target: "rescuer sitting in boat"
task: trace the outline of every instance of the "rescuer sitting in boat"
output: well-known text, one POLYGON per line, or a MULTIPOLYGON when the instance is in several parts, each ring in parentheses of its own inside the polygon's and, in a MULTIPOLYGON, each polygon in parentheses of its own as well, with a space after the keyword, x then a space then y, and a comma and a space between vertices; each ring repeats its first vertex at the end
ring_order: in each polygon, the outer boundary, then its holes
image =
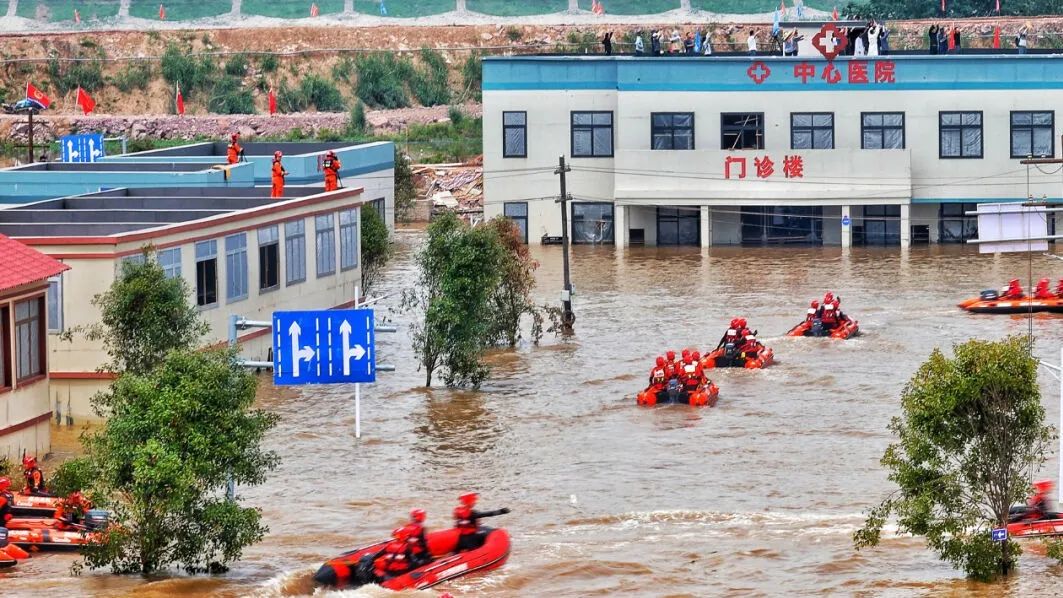
POLYGON ((393 577, 399 576, 407 572, 413 567, 411 549, 409 541, 409 533, 407 527, 393 529, 392 536, 392 541, 387 544, 384 549, 373 561, 373 568, 374 574, 380 581, 393 577))
POLYGON ((716 347, 717 350, 729 343, 737 345, 748 335, 758 333, 755 331, 750 331, 747 326, 747 322, 745 318, 736 317, 731 320, 728 328, 716 347))
POLYGON ((418 567, 430 561, 431 555, 426 540, 424 522, 426 518, 426 512, 422 509, 413 509, 410 513, 410 522, 405 527, 408 534, 408 541, 410 549, 411 559, 413 567, 418 567))
POLYGON ((12 509, 14 498, 9 490, 12 481, 7 477, 0 477, 0 527, 6 527, 7 522, 13 518, 12 509))
POLYGON ((741 359, 747 359, 756 358, 764 349, 764 345, 753 335, 751 334, 745 337, 743 345, 739 349, 741 359))
POLYGON ((1053 299, 1057 297, 1050 288, 1050 280, 1047 278, 1041 278, 1038 282, 1035 288, 1034 295, 1036 299, 1053 299))
POLYGON ((1013 279, 1009 281, 1008 286, 1001 290, 1001 299, 1021 299, 1025 296, 1021 285, 1019 279, 1013 279))
POLYGON ((467 493, 459 496, 460 505, 454 509, 453 515, 455 520, 455 526, 459 532, 457 547, 458 552, 476 549, 483 545, 485 537, 480 528, 479 519, 507 514, 511 511, 507 507, 491 511, 477 511, 473 509, 478 498, 478 493, 467 493))
POLYGON ((84 529, 84 521, 85 515, 91 507, 90 502, 82 495, 80 491, 75 491, 60 503, 53 516, 57 522, 57 529, 66 530, 73 530, 84 529))
POLYGON ((23 474, 25 478, 25 485, 21 494, 37 496, 51 496, 46 490, 44 473, 39 469, 35 457, 29 456, 23 456, 23 474))
POLYGON ((810 323, 819 317, 820 309, 819 301, 815 300, 810 302, 810 307, 806 314, 806 321, 810 323))

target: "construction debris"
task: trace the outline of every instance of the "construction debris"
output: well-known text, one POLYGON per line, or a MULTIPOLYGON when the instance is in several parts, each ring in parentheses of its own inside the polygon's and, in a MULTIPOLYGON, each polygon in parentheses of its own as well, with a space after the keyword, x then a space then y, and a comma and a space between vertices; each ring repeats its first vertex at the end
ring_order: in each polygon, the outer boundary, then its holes
POLYGON ((432 215, 445 211, 454 211, 464 220, 472 224, 476 224, 483 220, 483 176, 482 155, 468 162, 452 164, 426 164, 413 166, 413 177, 419 200, 430 200, 432 208, 432 215))

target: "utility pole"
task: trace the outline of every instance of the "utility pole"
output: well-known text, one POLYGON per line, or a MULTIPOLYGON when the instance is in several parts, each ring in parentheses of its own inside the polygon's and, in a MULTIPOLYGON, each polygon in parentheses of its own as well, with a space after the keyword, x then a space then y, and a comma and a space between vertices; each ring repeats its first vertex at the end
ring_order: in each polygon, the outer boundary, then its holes
POLYGON ((28 163, 32 164, 36 162, 36 159, 34 155, 34 123, 33 118, 35 110, 31 109, 27 112, 28 124, 28 163))
POLYGON ((563 289, 561 294, 562 312, 562 333, 567 334, 572 334, 575 317, 572 307, 571 297, 572 293, 570 276, 569 255, 569 234, 567 202, 570 198, 567 193, 566 182, 566 174, 570 169, 565 162, 564 156, 559 156, 559 167, 553 173, 560 175, 560 198, 555 201, 561 204, 562 234, 563 268, 563 289))

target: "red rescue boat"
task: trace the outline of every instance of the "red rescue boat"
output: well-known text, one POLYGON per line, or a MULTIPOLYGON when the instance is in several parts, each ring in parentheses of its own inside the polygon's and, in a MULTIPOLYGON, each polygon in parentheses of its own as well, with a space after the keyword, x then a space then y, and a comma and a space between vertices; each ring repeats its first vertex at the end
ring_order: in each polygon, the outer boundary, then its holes
POLYGON ((774 361, 774 354, 772 349, 762 346, 756 355, 752 356, 747 355, 743 356, 732 343, 711 352, 702 359, 701 364, 704 369, 728 367, 740 367, 748 369, 759 369, 771 365, 774 361))
POLYGON ((1050 519, 1044 519, 1012 522, 1007 525, 1008 535, 1016 538, 1031 537, 1058 536, 1063 535, 1063 518, 1054 518, 1050 519))
POLYGON ((790 337, 827 337, 844 340, 856 335, 859 333, 859 326, 858 321, 849 318, 832 329, 824 328, 821 324, 817 326, 817 320, 810 321, 806 320, 793 327, 793 328, 785 334, 790 337))
POLYGON ((40 495, 29 495, 17 493, 13 495, 12 514, 16 517, 51 517, 62 502, 60 497, 40 495))
POLYGON ((44 528, 34 528, 32 529, 8 529, 8 536, 10 543, 15 545, 33 550, 76 550, 92 541, 96 533, 85 531, 75 531, 44 528))
POLYGON ((315 574, 314 578, 317 583, 338 588, 354 588, 376 582, 382 587, 394 590, 423 589, 470 574, 489 571, 501 567, 508 558, 510 550, 510 538, 504 529, 480 528, 484 543, 476 549, 457 552, 459 533, 456 527, 425 534, 429 551, 434 557, 431 562, 397 576, 380 581, 373 575, 373 559, 383 550, 390 540, 386 540, 353 550, 326 562, 315 574))
POLYGON ((715 406, 718 400, 719 388, 715 383, 711 382, 694 392, 690 392, 680 387, 677 380, 672 379, 667 388, 657 390, 651 387, 637 394, 637 404, 641 406, 654 406, 660 404, 687 404, 693 406, 715 406))
POLYGON ((1033 312, 1063 312, 1063 298, 1057 297, 1037 297, 1025 296, 1021 298, 1013 299, 1001 297, 997 291, 991 289, 982 291, 979 297, 968 299, 957 304, 960 308, 973 313, 1000 314, 1019 314, 1033 312))

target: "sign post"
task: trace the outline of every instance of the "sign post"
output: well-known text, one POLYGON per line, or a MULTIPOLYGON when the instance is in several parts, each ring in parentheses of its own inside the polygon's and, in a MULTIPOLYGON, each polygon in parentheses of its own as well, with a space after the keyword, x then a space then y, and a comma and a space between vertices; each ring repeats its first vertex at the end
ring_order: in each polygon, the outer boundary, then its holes
POLYGON ((991 530, 991 534, 992 540, 995 542, 1002 542, 1006 541, 1008 536, 1007 528, 999 528, 991 530))

